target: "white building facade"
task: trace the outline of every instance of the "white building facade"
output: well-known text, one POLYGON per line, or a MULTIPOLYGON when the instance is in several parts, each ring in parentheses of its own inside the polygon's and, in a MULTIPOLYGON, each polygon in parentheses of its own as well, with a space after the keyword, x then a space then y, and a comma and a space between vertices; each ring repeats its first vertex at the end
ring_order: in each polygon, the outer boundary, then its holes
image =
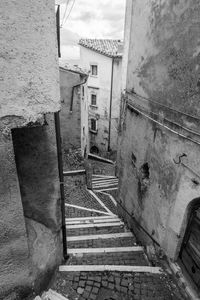
POLYGON ((89 125, 90 151, 103 155, 109 152, 115 153, 117 149, 118 124, 120 109, 121 85, 122 42, 118 40, 90 39, 81 39, 79 43, 80 45, 80 66, 85 69, 90 69, 90 74, 88 80, 88 89, 87 93, 88 95, 89 115, 88 119, 89 125))

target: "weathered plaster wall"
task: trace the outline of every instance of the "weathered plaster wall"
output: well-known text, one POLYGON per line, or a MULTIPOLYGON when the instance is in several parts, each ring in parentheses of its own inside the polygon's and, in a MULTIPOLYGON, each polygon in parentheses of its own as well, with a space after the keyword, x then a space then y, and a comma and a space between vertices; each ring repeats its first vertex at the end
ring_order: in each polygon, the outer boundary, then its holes
MULTIPOLYGON (((199 131, 199 121, 195 118, 189 117, 182 113, 176 113, 162 106, 145 100, 139 96, 154 100, 171 108, 175 108, 185 113, 199 116, 199 78, 200 36, 199 31, 200 9, 198 1, 185 0, 181 1, 145 1, 134 0, 132 19, 126 26, 131 26, 130 45, 128 56, 128 64, 126 88, 135 93, 130 97, 135 105, 155 118, 155 113, 159 115, 158 120, 163 123, 165 118, 191 129, 199 131)), ((189 203, 200 195, 199 177, 183 166, 175 164, 174 160, 178 162, 178 157, 184 153, 188 155, 183 160, 186 164, 200 174, 199 161, 200 146, 181 137, 158 125, 137 113, 128 109, 126 113, 124 127, 119 141, 120 147, 118 155, 118 168, 121 176, 120 185, 120 197, 126 208, 160 244, 169 256, 175 259, 179 252, 187 221, 187 208, 189 203), (149 170, 142 168, 147 162, 149 170)), ((168 126, 194 140, 199 140, 198 135, 181 129, 181 127, 168 122, 168 126)), ((129 0, 127 5, 131 5, 129 0)))
POLYGON ((60 197, 56 142, 54 120, 53 115, 49 115, 46 120, 48 125, 37 127, 30 127, 15 129, 12 132, 16 163, 20 187, 24 215, 25 219, 29 250, 30 273, 28 278, 31 283, 34 290, 38 290, 42 287, 43 289, 48 280, 62 258, 60 236, 61 232, 60 197))
POLYGON ((110 142, 111 148, 112 150, 117 151, 118 128, 119 124, 120 108, 121 95, 121 91, 122 85, 121 87, 122 69, 122 58, 116 58, 114 59, 113 78, 113 87, 112 106, 111 125, 111 138, 110 142))
POLYGON ((11 134, 7 135, 0 130, 0 162, 1 166, 0 171, 0 239, 1 243, 0 252, 0 266, 1 270, 0 275, 0 299, 5 299, 7 294, 13 293, 13 296, 22 296, 29 284, 28 278, 29 276, 29 254, 26 229, 24 218, 19 185, 15 163, 11 134))
POLYGON ((88 104, 88 93, 87 82, 82 86, 81 93, 81 150, 83 158, 88 152, 89 154, 89 147, 90 145, 89 136, 88 115, 89 117, 88 104), (84 89, 84 93, 83 91, 84 89))
POLYGON ((13 128, 31 122, 36 122, 45 113, 58 111, 60 107, 59 102, 59 75, 58 68, 55 14, 55 1, 44 0, 28 1, 2 0, 0 4, 0 38, 1 42, 0 57, 0 89, 1 93, 0 108, 0 118, 9 117, 17 118, 15 123, 14 121, 13 128))
POLYGON ((130 66, 128 69, 127 88, 131 90, 133 88, 139 94, 153 99, 165 104, 198 116, 200 107, 199 102, 199 93, 200 89, 199 74, 200 45, 199 22, 200 11, 199 2, 190 0, 164 1, 155 0, 150 2, 149 0, 139 1, 135 0, 131 24, 130 47, 128 62, 130 66))
POLYGON ((61 110, 60 114, 61 128, 63 147, 64 151, 66 151, 73 147, 77 148, 81 148, 81 106, 80 87, 74 88, 73 103, 73 109, 71 113, 70 109, 73 86, 80 84, 82 82, 79 74, 75 73, 65 70, 60 69, 60 83, 61 105, 61 110))
POLYGON ((123 50, 122 69, 121 78, 122 82, 121 85, 122 93, 126 87, 127 76, 128 66, 128 57, 130 42, 130 36, 132 28, 131 27, 132 17, 134 1, 132 0, 126 0, 125 22, 124 32, 123 49, 123 50))

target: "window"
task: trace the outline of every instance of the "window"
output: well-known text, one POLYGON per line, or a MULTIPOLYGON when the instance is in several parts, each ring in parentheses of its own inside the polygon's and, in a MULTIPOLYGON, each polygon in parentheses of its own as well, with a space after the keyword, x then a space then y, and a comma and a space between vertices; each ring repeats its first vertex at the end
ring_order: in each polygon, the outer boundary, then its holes
POLYGON ((97 131, 97 123, 96 119, 91 119, 91 130, 93 131, 97 131))
POLYGON ((91 105, 96 106, 97 104, 97 95, 95 94, 91 94, 91 105))
POLYGON ((98 66, 94 64, 93 63, 90 67, 92 77, 93 76, 97 76, 98 74, 98 66))
POLYGON ((83 85, 82 87, 82 94, 83 98, 85 94, 85 89, 83 85))

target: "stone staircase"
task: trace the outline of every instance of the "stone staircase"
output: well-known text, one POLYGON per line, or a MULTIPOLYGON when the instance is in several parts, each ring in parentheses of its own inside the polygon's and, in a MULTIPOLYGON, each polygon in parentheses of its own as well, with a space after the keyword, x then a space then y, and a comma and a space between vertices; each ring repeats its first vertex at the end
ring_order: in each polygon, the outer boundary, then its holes
POLYGON ((123 221, 120 220, 118 216, 112 214, 108 216, 77 218, 66 219, 68 250, 70 257, 66 265, 60 266, 60 271, 70 272, 75 271, 81 272, 90 271, 117 271, 121 272, 125 271, 134 272, 142 272, 159 273, 162 271, 157 267, 151 267, 145 255, 143 247, 136 245, 134 236, 126 227, 123 221))
POLYGON ((66 204, 68 213, 66 218, 67 242, 69 258, 67 262, 59 267, 59 270, 64 282, 69 282, 73 289, 77 295, 76 300, 131 300, 161 299, 172 300, 183 299, 180 295, 167 273, 157 266, 151 266, 145 253, 145 249, 136 243, 136 239, 134 235, 126 226, 117 214, 117 203, 109 191, 117 190, 118 186, 118 180, 115 176, 93 175, 92 185, 93 191, 85 189, 91 201, 85 199, 86 193, 82 199, 75 197, 72 201, 71 197, 66 204), (94 207, 91 206, 93 201, 94 207))
POLYGON ((118 188, 118 178, 114 176, 98 175, 94 175, 93 173, 92 178, 92 189, 95 191, 99 191, 104 192, 113 190, 117 190, 118 188))
MULTIPOLYGON (((143 247, 137 245, 135 236, 126 226, 122 220, 113 212, 113 206, 116 206, 116 202, 113 202, 112 196, 104 194, 106 201, 102 198, 97 196, 102 194, 99 192, 88 191, 95 201, 102 205, 102 211, 106 211, 107 215, 104 214, 96 216, 92 215, 84 217, 76 217, 66 218, 67 237, 67 241, 69 258, 66 264, 61 265, 59 269, 60 273, 65 273, 71 276, 73 286, 79 296, 80 300, 92 300, 107 299, 102 296, 98 296, 102 293, 102 289, 106 289, 104 294, 106 295, 110 286, 121 295, 125 290, 129 295, 122 299, 134 299, 129 297, 133 291, 131 283, 126 288, 122 285, 121 287, 122 278, 128 273, 135 274, 157 275, 162 274, 162 270, 158 267, 152 267, 148 260, 143 247), (109 281, 108 274, 114 274, 114 280, 113 284, 109 281), (101 278, 99 282, 94 278, 101 278), (112 206, 107 205, 109 200, 112 206)), ((83 210, 87 208, 82 207, 83 210)))

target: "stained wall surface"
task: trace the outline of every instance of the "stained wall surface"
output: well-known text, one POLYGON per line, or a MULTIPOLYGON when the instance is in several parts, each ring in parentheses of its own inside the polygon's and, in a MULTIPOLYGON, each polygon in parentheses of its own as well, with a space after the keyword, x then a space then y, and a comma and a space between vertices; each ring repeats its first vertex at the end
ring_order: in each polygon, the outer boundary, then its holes
POLYGON ((60 201, 57 156, 53 113, 60 109, 58 57, 56 34, 55 9, 55 1, 28 1, 2 0, 0 4, 0 37, 1 41, 0 54, 0 168, 0 224, 1 228, 0 238, 1 248, 0 269, 0 299, 21 299, 34 290, 38 290, 47 283, 52 272, 56 267, 62 257, 60 238, 60 201), (38 126, 45 123, 44 127, 38 126))
POLYGON ((60 114, 62 138, 63 150, 66 151, 73 148, 77 149, 81 149, 82 155, 84 155, 84 149, 88 147, 88 123, 87 96, 87 90, 84 86, 84 96, 83 93, 83 85, 79 85, 86 81, 88 75, 83 75, 61 68, 60 69, 60 83, 61 105, 61 110, 60 114))
POLYGON ((55 8, 55 1, 51 0, 22 1, 8 0, 2 0, 0 4, 0 38, 1 42, 0 55, 0 89, 1 93, 0 108, 0 119, 11 116, 16 119, 12 126, 15 127, 38 121, 43 114, 58 111, 60 107, 59 84, 58 58, 56 35, 55 8))
POLYGON ((28 279, 34 290, 38 291, 46 285, 53 272, 62 259, 61 244, 60 238, 61 230, 60 192, 58 171, 57 154, 54 119, 52 115, 49 115, 46 120, 47 124, 44 126, 22 128, 13 130, 12 133, 17 172, 21 194, 21 198, 24 216, 24 221, 26 226, 29 260, 29 274, 28 279))
POLYGON ((183 239, 188 219, 188 206, 193 199, 200 197, 200 182, 198 174, 200 174, 199 162, 200 142, 199 137, 200 129, 199 105, 200 51, 200 36, 199 31, 200 9, 198 1, 185 0, 181 1, 150 1, 128 0, 127 5, 131 6, 132 1, 133 9, 132 16, 126 24, 125 38, 128 38, 127 29, 130 33, 129 49, 126 53, 127 71, 126 89, 131 93, 126 94, 127 98, 137 110, 126 109, 123 118, 122 133, 119 140, 118 167, 120 178, 120 198, 126 208, 160 245, 170 258, 177 259, 183 239), (187 167, 179 163, 179 157, 184 154, 188 155, 181 159, 187 167), (153 122, 150 118, 156 119, 157 123, 153 122), (138 113, 139 109, 144 114, 138 113))
POLYGON ((16 168, 11 134, 6 136, 0 129, 0 160, 1 164, 0 181, 0 241, 1 245, 0 250, 0 266, 1 270, 0 275, 0 298, 12 293, 15 295, 22 292, 20 290, 23 284, 23 292, 25 292, 27 286, 29 286, 28 278, 29 274, 29 252, 27 240, 27 235, 24 217, 19 185, 16 168))
POLYGON ((112 150, 116 151, 117 149, 118 129, 119 125, 120 107, 121 93, 122 85, 121 87, 122 69, 122 58, 115 58, 114 60, 113 73, 113 82, 112 101, 112 105, 111 124, 111 131, 110 146, 112 150))

